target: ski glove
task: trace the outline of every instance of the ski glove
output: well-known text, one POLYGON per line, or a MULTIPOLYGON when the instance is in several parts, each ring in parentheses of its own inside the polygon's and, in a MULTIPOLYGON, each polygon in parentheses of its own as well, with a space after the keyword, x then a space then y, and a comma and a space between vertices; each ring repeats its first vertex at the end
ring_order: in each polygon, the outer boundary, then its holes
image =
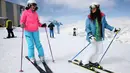
POLYGON ((20 26, 21 28, 25 28, 26 27, 25 24, 21 24, 20 26))
POLYGON ((114 28, 114 33, 116 33, 120 31, 120 28, 114 28))
POLYGON ((45 22, 44 25, 43 23, 41 27, 46 27, 47 26, 45 22))
POLYGON ((90 35, 89 37, 90 39, 91 44, 92 43, 96 41, 96 38, 94 36, 90 35))

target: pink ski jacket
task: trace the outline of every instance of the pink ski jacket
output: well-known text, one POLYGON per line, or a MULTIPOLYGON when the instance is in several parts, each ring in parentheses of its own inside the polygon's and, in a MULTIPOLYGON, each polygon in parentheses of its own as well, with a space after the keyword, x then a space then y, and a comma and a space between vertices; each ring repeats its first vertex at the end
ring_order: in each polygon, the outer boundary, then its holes
POLYGON ((25 28, 24 29, 28 31, 33 32, 38 30, 38 27, 42 25, 39 21, 38 14, 36 12, 32 12, 30 9, 28 10, 23 11, 20 21, 20 24, 25 24, 25 28))

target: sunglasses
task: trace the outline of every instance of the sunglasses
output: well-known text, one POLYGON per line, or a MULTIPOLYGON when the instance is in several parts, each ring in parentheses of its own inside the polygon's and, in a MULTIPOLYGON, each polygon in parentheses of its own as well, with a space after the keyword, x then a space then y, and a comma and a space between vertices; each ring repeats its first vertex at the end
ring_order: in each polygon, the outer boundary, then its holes
POLYGON ((99 5, 91 5, 90 8, 91 9, 99 8, 101 6, 99 5))

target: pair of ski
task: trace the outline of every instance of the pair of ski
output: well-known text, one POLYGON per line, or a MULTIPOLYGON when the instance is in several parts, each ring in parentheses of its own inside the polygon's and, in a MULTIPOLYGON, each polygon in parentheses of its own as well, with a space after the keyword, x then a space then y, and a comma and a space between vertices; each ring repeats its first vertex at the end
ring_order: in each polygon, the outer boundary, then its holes
POLYGON ((53 73, 52 70, 49 68, 49 66, 46 64, 46 62, 42 62, 43 66, 45 67, 45 70, 42 69, 37 63, 34 63, 31 61, 28 56, 25 56, 26 59, 29 60, 29 62, 31 62, 31 64, 33 64, 34 67, 36 68, 40 73, 53 73), (45 71, 45 70, 47 70, 45 71))
POLYGON ((91 71, 95 73, 102 73, 96 70, 97 69, 98 69, 107 73, 115 73, 111 71, 106 69, 102 68, 93 67, 93 69, 89 69, 83 66, 79 65, 79 60, 74 59, 76 60, 72 61, 68 61, 71 62, 73 64, 74 64, 81 67, 91 71), (96 69, 95 70, 95 68, 96 68, 96 69))

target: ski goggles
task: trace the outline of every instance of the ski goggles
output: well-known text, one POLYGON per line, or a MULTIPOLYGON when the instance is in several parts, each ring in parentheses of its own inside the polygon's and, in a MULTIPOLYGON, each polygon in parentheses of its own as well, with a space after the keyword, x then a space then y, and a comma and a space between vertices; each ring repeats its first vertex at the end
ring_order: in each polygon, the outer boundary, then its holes
POLYGON ((91 4, 90 9, 94 9, 99 7, 101 5, 92 5, 91 4))

